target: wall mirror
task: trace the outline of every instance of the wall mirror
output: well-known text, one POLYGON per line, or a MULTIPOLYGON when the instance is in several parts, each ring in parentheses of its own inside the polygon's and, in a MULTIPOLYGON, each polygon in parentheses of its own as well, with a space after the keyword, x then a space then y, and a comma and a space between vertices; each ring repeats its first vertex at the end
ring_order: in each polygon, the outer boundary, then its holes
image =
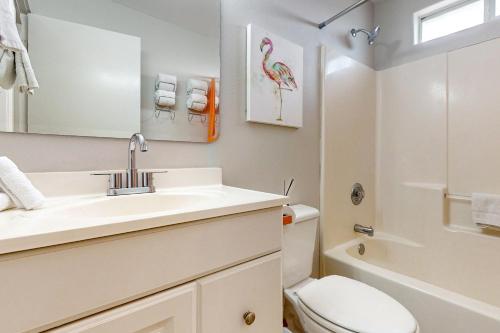
POLYGON ((164 140, 198 142, 214 142, 219 134, 220 114, 219 110, 220 64, 220 0, 27 0, 28 8, 22 9, 19 27, 21 38, 26 42, 31 62, 40 86, 32 95, 20 93, 15 85, 10 89, 0 89, 0 131, 11 132, 102 137, 127 138, 136 132, 142 132, 149 140, 164 140))

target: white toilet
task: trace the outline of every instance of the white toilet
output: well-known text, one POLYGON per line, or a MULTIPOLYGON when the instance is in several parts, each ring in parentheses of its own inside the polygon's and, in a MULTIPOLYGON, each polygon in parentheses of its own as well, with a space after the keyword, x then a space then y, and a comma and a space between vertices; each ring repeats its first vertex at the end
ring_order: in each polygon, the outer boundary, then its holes
POLYGON ((358 281, 339 276, 328 276, 318 280, 310 278, 312 271, 314 247, 316 239, 319 211, 314 208, 302 205, 296 205, 289 207, 285 207, 285 213, 293 216, 293 223, 288 225, 284 226, 283 249, 283 280, 285 297, 293 306, 306 333, 418 333, 419 329, 416 320, 408 310, 390 296, 376 289, 358 281))

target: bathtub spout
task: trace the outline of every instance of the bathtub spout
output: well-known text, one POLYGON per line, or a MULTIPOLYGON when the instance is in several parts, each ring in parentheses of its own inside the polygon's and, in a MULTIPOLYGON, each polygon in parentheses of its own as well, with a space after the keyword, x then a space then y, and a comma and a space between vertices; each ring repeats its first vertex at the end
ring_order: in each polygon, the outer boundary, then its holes
POLYGON ((358 224, 357 223, 354 227, 354 230, 355 232, 365 234, 371 237, 375 236, 374 235, 374 228, 370 226, 370 227, 363 226, 358 224))

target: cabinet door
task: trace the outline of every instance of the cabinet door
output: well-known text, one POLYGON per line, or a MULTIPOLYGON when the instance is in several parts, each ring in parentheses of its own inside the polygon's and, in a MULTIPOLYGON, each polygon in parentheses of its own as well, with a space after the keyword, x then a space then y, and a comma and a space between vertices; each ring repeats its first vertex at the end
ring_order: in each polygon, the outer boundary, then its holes
POLYGON ((104 312, 46 332, 55 333, 195 333, 197 316, 196 311, 196 284, 192 284, 169 290, 104 312))
POLYGON ((204 278, 199 280, 200 288, 200 310, 199 333, 280 333, 282 329, 282 293, 281 270, 281 254, 277 253, 204 278), (244 317, 246 313, 249 323, 246 323, 244 317), (252 315, 256 317, 251 323, 252 315))

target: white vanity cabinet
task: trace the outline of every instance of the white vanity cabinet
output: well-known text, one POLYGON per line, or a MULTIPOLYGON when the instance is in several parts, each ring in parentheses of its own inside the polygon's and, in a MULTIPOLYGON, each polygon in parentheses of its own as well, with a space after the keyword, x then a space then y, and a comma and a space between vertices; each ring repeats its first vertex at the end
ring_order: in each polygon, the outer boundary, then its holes
POLYGON ((119 235, 0 255, 0 332, 11 333, 41 332, 64 333, 268 333, 280 332, 282 313, 281 262, 282 208, 280 206, 119 235), (254 312, 255 321, 247 325, 244 319, 245 312, 254 312))

